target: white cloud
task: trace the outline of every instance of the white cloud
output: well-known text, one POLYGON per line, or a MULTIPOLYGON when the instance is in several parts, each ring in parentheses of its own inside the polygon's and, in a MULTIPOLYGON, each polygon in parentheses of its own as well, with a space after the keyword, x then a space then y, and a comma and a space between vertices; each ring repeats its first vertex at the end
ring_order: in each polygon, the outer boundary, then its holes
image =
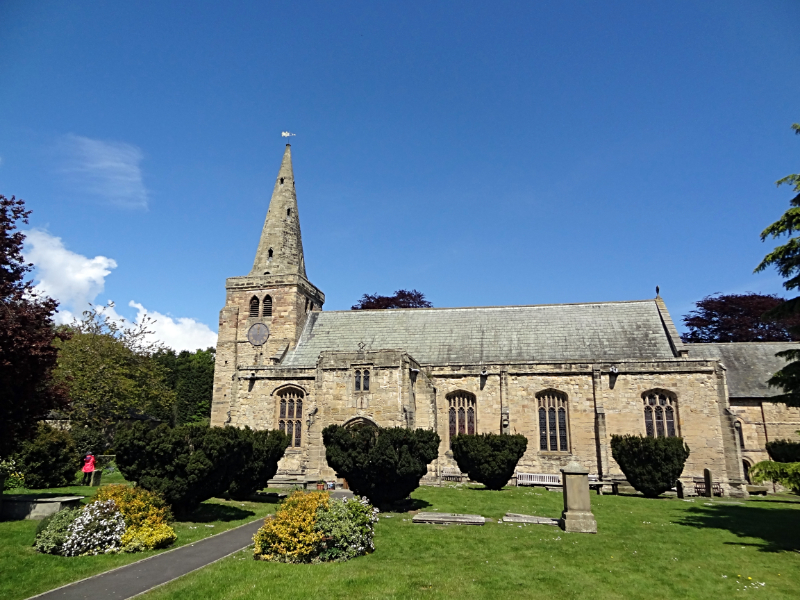
POLYGON ((216 346, 217 336, 208 326, 191 318, 173 318, 155 311, 150 311, 138 303, 131 301, 128 305, 138 310, 135 322, 140 323, 146 314, 155 321, 148 327, 154 332, 153 337, 177 351, 204 349, 212 346, 216 346))
MULTIPOLYGON (((116 260, 103 256, 89 258, 67 249, 61 239, 41 230, 34 229, 25 231, 24 259, 35 266, 36 290, 60 301, 59 311, 56 315, 56 323, 69 324, 92 304, 96 304, 97 297, 103 292, 106 278, 117 265, 116 260)), ((155 333, 151 337, 176 350, 194 350, 216 345, 217 334, 206 325, 194 319, 184 317, 174 318, 155 311, 150 311, 138 303, 131 301, 129 306, 138 310, 134 322, 138 323, 148 314, 154 321, 149 328, 155 333)), ((114 308, 108 308, 104 311, 111 319, 119 321, 122 317, 114 308)))
POLYGON ((74 314, 79 315, 104 289, 105 279, 118 264, 113 259, 103 256, 89 258, 66 249, 61 239, 41 230, 35 229, 24 232, 26 236, 24 251, 25 260, 31 262, 36 266, 37 290, 60 301, 62 307, 57 316, 57 321, 61 323, 71 322, 74 314))
POLYGON ((64 157, 62 172, 67 176, 69 181, 78 191, 96 196, 112 204, 127 208, 147 208, 149 194, 144 184, 140 164, 143 159, 143 152, 136 146, 121 142, 110 142, 69 134, 62 138, 59 145, 64 157))

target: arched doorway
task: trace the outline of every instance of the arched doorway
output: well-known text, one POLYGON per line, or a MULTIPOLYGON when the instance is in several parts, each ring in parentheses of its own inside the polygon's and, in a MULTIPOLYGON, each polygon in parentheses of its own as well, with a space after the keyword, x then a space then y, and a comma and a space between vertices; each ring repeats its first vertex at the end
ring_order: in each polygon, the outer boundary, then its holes
POLYGON ((749 472, 752 465, 751 464, 747 459, 743 459, 742 463, 743 467, 744 476, 747 483, 749 484, 753 483, 751 481, 750 474, 749 472))

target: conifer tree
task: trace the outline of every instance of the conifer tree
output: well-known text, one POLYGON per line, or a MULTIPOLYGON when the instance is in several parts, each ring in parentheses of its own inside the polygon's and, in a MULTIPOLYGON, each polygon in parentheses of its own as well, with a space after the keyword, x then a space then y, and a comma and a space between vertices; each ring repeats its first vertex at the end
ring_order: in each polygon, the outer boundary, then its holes
MULTIPOLYGON (((776 182, 778 186, 789 185, 796 194, 790 201, 791 206, 780 219, 765 229, 760 235, 762 242, 769 238, 778 238, 786 235, 789 239, 769 253, 756 268, 754 272, 760 272, 773 265, 781 276, 786 279, 783 285, 786 290, 796 290, 800 288, 800 238, 794 234, 800 230, 800 172, 784 177, 776 182)), ((770 386, 781 388, 785 393, 768 398, 773 401, 783 402, 790 406, 800 406, 800 350, 791 349, 777 353, 776 356, 785 358, 789 363, 767 380, 770 386)), ((786 301, 767 313, 770 318, 783 319, 800 314, 800 295, 786 301)), ((791 126, 796 134, 800 134, 800 124, 796 123, 791 126)), ((800 327, 794 327, 789 330, 794 334, 800 334, 800 327)))

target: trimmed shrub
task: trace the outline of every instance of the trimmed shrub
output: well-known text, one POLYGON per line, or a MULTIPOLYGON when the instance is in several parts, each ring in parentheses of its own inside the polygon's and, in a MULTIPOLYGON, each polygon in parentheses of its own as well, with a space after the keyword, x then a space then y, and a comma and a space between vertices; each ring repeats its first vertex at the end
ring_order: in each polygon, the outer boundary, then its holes
POLYGON ((460 470, 468 475, 471 480, 484 484, 487 489, 500 490, 513 476, 517 463, 526 451, 528 440, 524 435, 503 435, 490 433, 476 435, 460 434, 455 436, 451 441, 451 450, 460 470))
POLYGON ((15 459, 24 474, 26 488, 35 489, 66 486, 72 483, 81 465, 80 457, 76 450, 73 440, 67 432, 55 429, 44 423, 39 423, 36 438, 23 444, 15 459))
POLYGON ((338 475, 346 479, 351 490, 379 506, 405 498, 419 486, 419 481, 427 472, 427 465, 437 457, 440 439, 437 433, 428 430, 418 429, 414 431, 402 428, 378 428, 364 425, 347 428, 337 425, 330 425, 323 430, 323 440, 326 447, 326 460, 338 475))
POLYGON ((269 431, 253 431, 248 427, 239 430, 242 437, 252 449, 247 452, 247 458, 242 464, 228 490, 233 499, 242 499, 267 486, 267 482, 275 476, 278 468, 278 463, 283 456, 290 442, 289 437, 283 432, 277 430, 269 431))
POLYGON ((254 555, 256 559, 277 562, 299 563, 335 561, 344 561, 373 551, 374 524, 378 521, 378 511, 366 499, 357 497, 350 500, 331 500, 326 492, 307 492, 298 491, 291 495, 272 517, 268 517, 254 537, 255 546, 254 555))
POLYGON ((143 488, 160 494, 179 515, 184 515, 194 509, 203 501, 223 494, 230 486, 242 465, 246 463, 253 447, 237 428, 230 427, 211 427, 200 424, 191 424, 173 428, 163 424, 152 428, 141 421, 120 428, 115 439, 117 465, 125 478, 143 488))
POLYGON ((298 491, 285 500, 274 516, 268 517, 254 537, 255 548, 254 555, 256 559, 269 561, 294 563, 309 562, 319 553, 324 534, 315 528, 317 511, 321 507, 327 507, 331 499, 326 492, 314 492, 306 493, 298 491))
POLYGON ((68 536, 70 526, 80 513, 82 509, 76 508, 74 509, 65 509, 42 520, 39 524, 34 543, 34 548, 41 553, 57 554, 58 555, 62 554, 64 544, 68 536))
POLYGON ((771 459, 776 462, 783 463, 796 463, 800 462, 800 442, 796 442, 785 439, 772 441, 766 443, 766 449, 771 459))
POLYGON ((650 437, 630 435, 612 435, 611 440, 612 455, 629 482, 635 489, 647 497, 654 498, 675 486, 682 472, 690 453, 689 448, 681 437, 650 437))
POLYGON ((126 530, 120 541, 122 552, 133 552, 148 549, 163 548, 174 542, 177 537, 174 530, 169 524, 172 519, 172 515, 166 502, 160 495, 142 488, 116 484, 101 487, 95 496, 93 502, 99 502, 113 500, 125 520, 126 530))
POLYGON ((126 529, 124 519, 113 500, 88 503, 69 527, 67 537, 63 544, 62 554, 66 556, 82 556, 118 552, 121 548, 121 539, 126 529))

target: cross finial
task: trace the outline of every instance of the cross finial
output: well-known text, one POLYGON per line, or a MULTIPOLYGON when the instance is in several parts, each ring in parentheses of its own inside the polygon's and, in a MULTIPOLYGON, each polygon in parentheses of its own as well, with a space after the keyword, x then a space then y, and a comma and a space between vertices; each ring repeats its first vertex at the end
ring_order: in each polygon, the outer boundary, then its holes
POLYGON ((358 345, 359 350, 362 351, 365 349, 366 345, 364 342, 359 342, 358 345))

